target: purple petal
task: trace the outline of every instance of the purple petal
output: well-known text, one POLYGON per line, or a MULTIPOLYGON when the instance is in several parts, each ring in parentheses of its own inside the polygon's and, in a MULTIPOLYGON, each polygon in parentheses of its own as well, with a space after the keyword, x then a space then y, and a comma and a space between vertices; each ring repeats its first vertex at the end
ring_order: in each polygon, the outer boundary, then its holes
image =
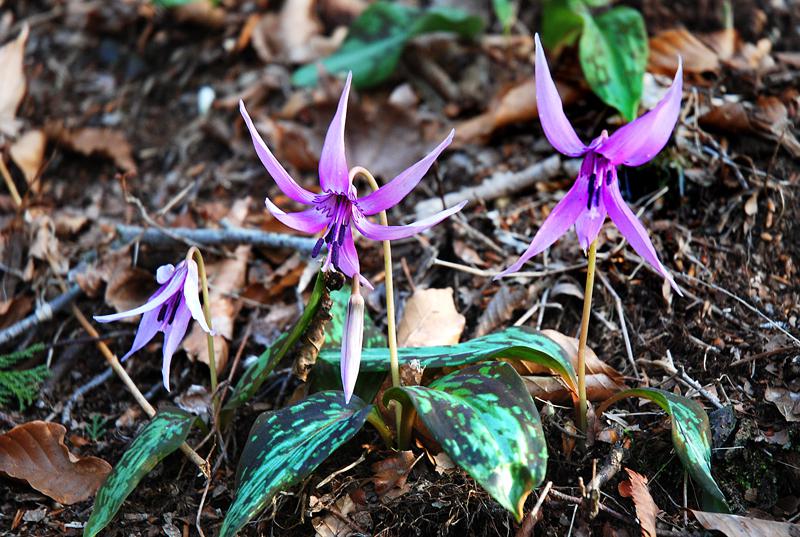
POLYGON ((679 66, 671 86, 662 100, 651 110, 639 118, 619 129, 595 150, 615 165, 637 166, 649 161, 663 148, 669 139, 679 116, 682 93, 682 61, 679 57, 679 66))
POLYGON ((362 352, 364 315, 364 300, 360 294, 351 295, 348 304, 342 338, 340 366, 342 383, 345 394, 345 402, 349 403, 352 396, 359 372, 362 352))
POLYGON ((661 263, 644 227, 622 198, 617 180, 613 180, 609 186, 605 186, 603 194, 609 216, 632 247, 642 258, 652 266, 666 279, 679 295, 684 296, 671 275, 661 263))
POLYGON ((121 359, 123 362, 136 352, 149 343, 161 327, 163 321, 157 321, 159 311, 157 309, 145 312, 142 317, 133 343, 131 348, 121 359))
POLYGON ((251 136, 254 147, 263 165, 281 190, 290 198, 298 202, 308 205, 312 204, 316 195, 297 184, 273 155, 255 128, 251 119, 247 112, 243 102, 240 99, 240 111, 244 119, 251 136))
POLYGON ((159 288, 148 300, 145 304, 134 309, 114 314, 99 316, 94 316, 95 321, 103 323, 116 321, 125 318, 137 315, 153 310, 157 308, 166 302, 176 293, 182 289, 186 275, 186 268, 177 268, 172 277, 167 284, 159 288))
POLYGON ((545 135, 552 146, 561 153, 569 156, 576 157, 585 153, 586 147, 579 138, 564 113, 562 103, 555 84, 551 76, 538 34, 535 34, 535 40, 536 48, 535 77, 537 108, 541 124, 545 135))
POLYGON ((455 131, 451 130, 447 138, 421 160, 404 171, 389 182, 375 191, 359 199, 357 203, 364 215, 374 215, 399 203, 419 182, 425 175, 439 155, 452 141, 455 131))
POLYGON ((350 190, 350 181, 348 175, 349 171, 345 154, 344 131, 346 119, 347 105, 351 83, 352 73, 350 72, 348 76, 334 117, 329 126, 320 156, 319 169, 320 184, 323 190, 347 195, 350 190))
MULTIPOLYGON (((338 267, 342 273, 351 278, 358 277, 361 283, 370 289, 373 289, 372 284, 360 274, 360 266, 357 252, 354 241, 352 229, 349 225, 345 231, 343 242, 339 250, 338 267)), ((330 253, 327 258, 330 259, 330 253)))
POLYGON ((519 271, 524 264, 530 259, 543 251, 551 245, 567 231, 576 221, 582 212, 586 210, 588 198, 588 179, 582 173, 568 192, 553 209, 537 232, 528 248, 515 263, 493 278, 497 279, 519 271))
POLYGON ((183 302, 178 304, 173 321, 164 328, 164 334, 162 372, 163 383, 167 391, 170 392, 169 381, 169 375, 172 356, 183 338, 188 328, 188 324, 192 317, 192 314, 183 302))
POLYGON ((575 222, 575 230, 582 248, 586 251, 598 235, 606 218, 607 214, 603 195, 599 195, 596 200, 596 204, 588 210, 585 206, 575 222))
POLYGON ((425 231, 461 209, 466 205, 467 200, 465 200, 455 206, 424 219, 418 221, 407 225, 399 226, 385 226, 370 222, 365 216, 354 210, 354 223, 357 229, 365 236, 370 239, 379 241, 388 240, 395 240, 409 237, 425 231))
POLYGON ((171 277, 175 270, 175 267, 171 264, 166 264, 159 267, 156 272, 156 279, 158 283, 162 285, 166 283, 171 277))
POLYGON ((183 292, 186 306, 190 312, 192 317, 196 320, 203 330, 208 333, 213 335, 213 332, 207 323, 205 317, 204 312, 199 299, 199 288, 198 267, 195 261, 191 259, 188 262, 188 267, 187 276, 184 283, 183 292))
POLYGON ((328 223, 330 219, 314 208, 309 209, 299 212, 287 213, 279 208, 267 198, 265 201, 266 206, 270 213, 279 221, 291 228, 309 234, 315 234, 323 230, 328 223))

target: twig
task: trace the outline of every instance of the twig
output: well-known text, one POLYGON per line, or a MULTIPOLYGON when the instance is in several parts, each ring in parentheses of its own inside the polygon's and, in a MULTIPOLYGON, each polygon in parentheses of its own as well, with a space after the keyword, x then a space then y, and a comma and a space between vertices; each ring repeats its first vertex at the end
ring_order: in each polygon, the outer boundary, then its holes
POLYGON ((551 489, 553 484, 552 481, 548 481, 544 488, 540 493, 536 503, 533 508, 525 517, 520 527, 516 532, 515 537, 530 537, 533 535, 533 531, 538 521, 541 508, 551 489))
POLYGON ((615 302, 616 311, 618 316, 628 359, 633 369, 635 377, 638 381, 641 377, 634 357, 625 319, 621 299, 602 272, 598 272, 598 275, 606 289, 610 292, 615 302))
POLYGON ((798 347, 790 346, 786 346, 756 354, 751 356, 740 359, 730 364, 730 367, 733 367, 749 363, 756 360, 773 356, 778 354, 787 353, 791 351, 796 351, 798 347))
POLYGON ((144 228, 137 226, 117 225, 118 238, 123 242, 130 242, 136 240, 150 245, 163 246, 172 245, 178 242, 189 241, 195 245, 212 246, 247 244, 263 247, 274 248, 288 248, 304 253, 309 253, 313 250, 316 240, 308 238, 236 227, 231 226, 221 229, 203 228, 199 229, 185 228, 169 228, 167 233, 163 228, 144 228))
POLYGON ((599 512, 600 506, 600 488, 620 471, 621 467, 626 451, 622 444, 616 444, 612 449, 600 471, 595 473, 587 488, 587 499, 590 503, 590 518, 594 519, 599 512))
POLYGON ((64 293, 38 307, 33 314, 0 331, 0 346, 23 334, 41 323, 52 319, 55 313, 63 309, 79 296, 83 290, 77 285, 73 285, 64 293))
MULTIPOLYGON (((444 201, 447 206, 452 206, 466 199, 471 201, 484 200, 492 200, 524 189, 538 182, 547 181, 556 176, 561 170, 561 161, 558 155, 554 155, 546 159, 517 172, 498 172, 486 179, 478 186, 466 188, 445 195, 444 201)), ((442 200, 438 198, 431 198, 417 203, 415 210, 417 218, 423 218, 433 214, 441 209, 442 200)))
POLYGON ((113 376, 113 370, 109 367, 101 373, 95 376, 86 383, 76 389, 67 401, 62 411, 61 420, 63 424, 68 425, 71 421, 71 411, 77 401, 88 392, 104 383, 113 376))
MULTIPOLYGON (((502 271, 496 271, 480 269, 435 258, 431 264, 435 266, 440 266, 483 277, 494 277, 502 271)), ((536 278, 564 273, 583 268, 587 266, 586 262, 579 263, 541 271, 531 271, 514 273, 509 276, 518 277, 536 278)), ((598 254, 598 258, 602 257, 598 254)))

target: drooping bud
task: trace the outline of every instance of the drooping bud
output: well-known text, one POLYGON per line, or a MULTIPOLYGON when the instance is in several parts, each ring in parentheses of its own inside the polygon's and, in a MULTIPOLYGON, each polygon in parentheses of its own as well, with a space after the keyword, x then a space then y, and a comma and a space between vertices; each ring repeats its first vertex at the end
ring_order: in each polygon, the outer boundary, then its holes
POLYGON ((343 331, 340 363, 342 384, 345 394, 345 402, 349 403, 354 390, 359 371, 362 352, 364 316, 364 300, 360 293, 351 294, 348 304, 343 331))

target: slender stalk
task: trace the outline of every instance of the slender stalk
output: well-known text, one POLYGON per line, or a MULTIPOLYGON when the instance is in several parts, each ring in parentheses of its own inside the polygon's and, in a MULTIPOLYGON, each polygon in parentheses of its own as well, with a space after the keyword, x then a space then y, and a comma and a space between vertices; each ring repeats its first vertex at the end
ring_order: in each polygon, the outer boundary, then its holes
MULTIPOLYGON (((211 328, 211 320, 210 305, 207 276, 202 255, 199 249, 192 246, 187 254, 187 260, 193 258, 198 266, 198 275, 201 286, 201 290, 203 301, 203 311, 206 322, 209 328, 211 328)), ((207 342, 209 363, 211 391, 216 402, 216 392, 218 383, 215 356, 214 342, 212 334, 207 334, 207 342)))
POLYGON ((579 431, 585 434, 587 427, 587 408, 586 385, 586 367, 585 358, 592 299, 596 262, 597 238, 591 243, 588 255, 588 261, 587 272, 584 296, 584 301, 580 332, 578 351, 578 390, 579 394, 578 417, 579 431))
MULTIPOLYGON (((393 387, 401 387, 397 346, 397 342, 392 264, 391 247, 390 241, 386 240, 383 245, 385 272, 388 344, 390 357, 390 368, 393 387)), ((379 186, 373 175, 365 168, 356 165, 349 172, 351 180, 358 175, 362 175, 369 183, 373 191, 378 190, 379 186)), ((396 424, 398 432, 398 449, 402 450, 406 449, 406 445, 403 441, 403 435, 400 435, 403 412, 402 406, 395 401, 396 424)), ((382 225, 387 226, 388 222, 386 211, 380 211, 379 216, 382 225)))
POLYGON ((3 177, 10 194, 16 206, 20 207, 22 204, 22 200, 20 195, 14 183, 10 173, 5 163, 1 157, 0 160, 0 173, 3 177))
POLYGON ((381 416, 379 410, 374 405, 367 417, 367 421, 375 427, 388 449, 391 449, 394 442, 394 435, 381 416))

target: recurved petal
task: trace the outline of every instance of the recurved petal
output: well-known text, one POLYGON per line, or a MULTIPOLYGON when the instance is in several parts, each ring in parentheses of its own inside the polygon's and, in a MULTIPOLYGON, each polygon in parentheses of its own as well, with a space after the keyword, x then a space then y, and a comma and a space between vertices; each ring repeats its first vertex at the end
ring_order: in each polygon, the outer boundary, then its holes
POLYGON ((363 235, 372 240, 380 241, 387 240, 395 240, 409 237, 425 231, 461 209, 466 205, 467 199, 454 206, 446 210, 426 218, 407 225, 399 226, 385 226, 370 222, 365 216, 358 214, 354 215, 354 223, 357 228, 363 235))
POLYGON ((308 205, 312 204, 315 197, 315 194, 298 185, 273 155, 254 126, 252 121, 246 110, 244 103, 240 99, 240 112, 244 119, 251 136, 254 147, 263 165, 281 190, 289 197, 298 202, 308 205))
POLYGON ((183 286, 186 275, 186 269, 184 267, 176 269, 171 278, 166 284, 161 287, 150 297, 146 303, 134 309, 114 314, 99 316, 94 316, 95 321, 103 323, 115 321, 141 314, 156 309, 169 300, 175 293, 180 292, 183 286))
POLYGON ((536 94, 538 115, 545 135, 553 147, 563 154, 574 157, 579 156, 585 153, 586 147, 576 134, 571 124, 564 114, 562 102, 549 70, 544 52, 537 33, 535 39, 536 50, 535 73, 536 94))
POLYGON ((553 209, 537 232, 528 248, 515 263, 493 278, 497 279, 519 271, 526 262, 549 247, 569 229, 576 221, 582 211, 586 210, 588 195, 588 179, 580 175, 570 190, 553 209))
POLYGON ((647 113, 619 129, 595 150, 607 158, 612 164, 617 165, 637 166, 649 161, 665 146, 669 139, 679 116, 682 93, 682 61, 679 57, 679 66, 669 90, 658 104, 647 113))
POLYGON ((656 269, 670 284, 679 295, 684 295, 670 274, 660 261, 646 230, 639 220, 622 198, 617 181, 613 182, 604 189, 605 202, 608 215, 615 224, 634 250, 648 263, 656 269))
POLYGON ((276 219, 291 228, 309 234, 315 234, 323 230, 330 219, 314 208, 308 209, 300 212, 286 213, 278 207, 267 197, 265 203, 268 210, 276 219))
POLYGON ((164 331, 163 356, 162 367, 162 376, 164 385, 167 391, 170 392, 169 381, 169 375, 172 358, 174 353, 184 336, 188 328, 188 324, 192 317, 191 313, 183 302, 178 305, 173 322, 165 326, 164 331))
POLYGON ((320 184, 323 190, 347 195, 350 190, 350 182, 348 176, 348 166, 346 161, 344 133, 348 100, 352 76, 351 71, 348 76, 334 117, 329 126, 320 156, 319 169, 320 184))
POLYGON ((166 283, 175 271, 175 267, 171 264, 166 264, 159 267, 156 272, 156 279, 158 283, 162 285, 166 283))
POLYGON ((352 396, 359 372, 362 351, 364 314, 364 299, 360 294, 352 295, 348 303, 342 340, 340 366, 342 383, 345 394, 345 402, 349 403, 352 396))
POLYGON ((419 182, 425 175, 440 154, 452 141, 455 131, 451 130, 447 138, 421 160, 401 173, 389 182, 375 191, 359 199, 358 206, 365 215, 374 215, 399 203, 419 182))
POLYGON ((162 324, 158 319, 159 310, 151 310, 144 313, 140 322, 131 349, 121 358, 121 362, 127 360, 129 357, 149 343, 159 330, 162 324))
POLYGON ((203 309, 199 299, 199 286, 198 267, 194 259, 188 260, 187 275, 183 288, 183 294, 186 306, 194 319, 196 320, 203 330, 210 334, 214 334, 211 328, 206 321, 203 309))

